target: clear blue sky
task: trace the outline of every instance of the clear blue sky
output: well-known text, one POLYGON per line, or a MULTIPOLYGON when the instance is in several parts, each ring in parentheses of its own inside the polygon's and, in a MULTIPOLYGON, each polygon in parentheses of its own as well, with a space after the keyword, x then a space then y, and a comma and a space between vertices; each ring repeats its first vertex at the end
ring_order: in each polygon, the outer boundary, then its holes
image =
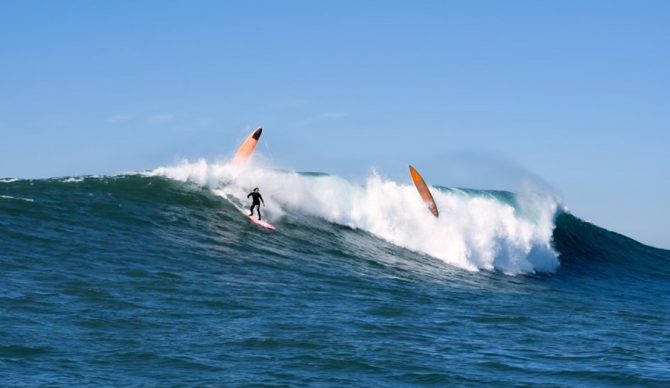
POLYGON ((231 1, 2 1, 0 9, 0 177, 45 177, 85 174, 109 174, 170 164, 181 157, 211 159, 232 153, 248 129, 260 124, 266 128, 261 149, 279 165, 299 170, 324 171, 354 178, 364 176, 372 165, 387 177, 407 180, 407 164, 415 163, 431 184, 507 189, 523 170, 536 175, 558 190, 571 211, 584 219, 659 247, 670 247, 670 1, 335 1, 331 2, 231 1))

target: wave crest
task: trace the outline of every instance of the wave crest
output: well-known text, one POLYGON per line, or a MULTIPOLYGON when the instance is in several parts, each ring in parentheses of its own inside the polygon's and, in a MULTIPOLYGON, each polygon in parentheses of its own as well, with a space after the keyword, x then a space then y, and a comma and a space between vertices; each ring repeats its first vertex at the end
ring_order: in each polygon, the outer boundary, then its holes
POLYGON ((439 218, 432 217, 412 185, 387 180, 373 172, 363 184, 356 184, 337 176, 279 171, 253 164, 242 167, 199 160, 195 162, 186 161, 174 166, 158 168, 147 173, 208 187, 215 193, 240 207, 246 203, 246 194, 254 187, 259 186, 266 202, 265 213, 270 220, 278 220, 287 212, 322 218, 330 222, 366 231, 399 246, 437 258, 447 263, 470 271, 485 270, 496 270, 509 274, 544 272, 555 272, 559 265, 558 256, 551 244, 555 216, 558 206, 557 200, 549 195, 532 194, 524 195, 489 191, 463 190, 444 188, 432 190, 441 214, 439 218))

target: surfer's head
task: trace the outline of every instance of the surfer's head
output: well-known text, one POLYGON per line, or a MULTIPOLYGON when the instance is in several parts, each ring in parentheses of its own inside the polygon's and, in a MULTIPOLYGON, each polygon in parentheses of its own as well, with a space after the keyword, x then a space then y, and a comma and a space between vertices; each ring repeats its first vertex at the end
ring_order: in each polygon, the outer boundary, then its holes
POLYGON ((259 190, 258 186, 257 188, 256 186, 253 190, 254 192, 258 192, 259 190))

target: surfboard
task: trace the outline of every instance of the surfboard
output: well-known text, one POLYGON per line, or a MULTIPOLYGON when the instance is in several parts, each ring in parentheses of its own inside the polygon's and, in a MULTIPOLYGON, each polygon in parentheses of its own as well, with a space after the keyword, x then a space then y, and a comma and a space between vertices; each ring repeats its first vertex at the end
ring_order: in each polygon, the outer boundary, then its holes
POLYGON ((251 156, 258 142, 262 132, 262 128, 259 127, 251 133, 241 145, 238 149, 232 161, 233 164, 237 165, 244 164, 251 156))
POLYGON ((263 220, 258 220, 256 216, 249 216, 247 215, 251 222, 264 228, 270 230, 276 230, 276 228, 274 226, 267 222, 263 220))
POLYGON ((409 166, 411 176, 414 183, 422 199, 425 203, 432 214, 437 218, 439 215, 438 209, 433 198, 433 197, 424 180, 417 170, 413 166, 409 166))
POLYGON ((268 230, 277 230, 274 226, 267 222, 263 220, 258 220, 257 215, 249 216, 248 212, 240 209, 240 210, 251 222, 264 228, 268 230))

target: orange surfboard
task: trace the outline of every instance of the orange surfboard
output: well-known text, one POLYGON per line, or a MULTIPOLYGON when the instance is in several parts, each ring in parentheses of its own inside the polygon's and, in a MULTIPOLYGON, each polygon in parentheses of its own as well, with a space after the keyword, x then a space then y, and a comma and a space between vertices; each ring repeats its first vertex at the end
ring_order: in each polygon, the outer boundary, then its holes
POLYGON ((260 127, 251 133, 238 149, 232 161, 232 163, 237 165, 244 164, 251 156, 258 142, 262 132, 262 128, 260 127))
POLYGON ((429 190, 427 185, 422 177, 416 169, 410 165, 409 167, 411 176, 414 183, 421 197, 426 204, 428 208, 435 217, 439 216, 438 210, 432 195, 429 190))

